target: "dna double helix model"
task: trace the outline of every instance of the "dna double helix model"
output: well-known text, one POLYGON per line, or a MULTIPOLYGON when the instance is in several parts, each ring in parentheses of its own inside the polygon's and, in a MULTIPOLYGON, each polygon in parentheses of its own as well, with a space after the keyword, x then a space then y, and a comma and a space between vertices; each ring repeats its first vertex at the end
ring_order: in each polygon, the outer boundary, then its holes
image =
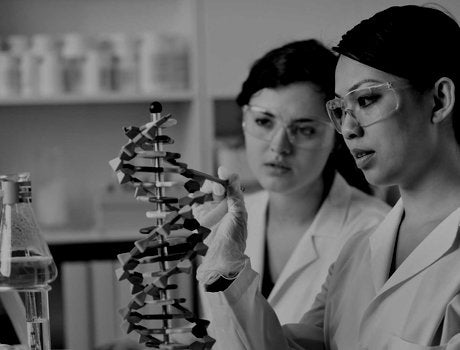
POLYGON ((175 275, 193 272, 192 261, 199 255, 205 255, 207 247, 203 242, 211 230, 200 225, 193 215, 192 206, 195 203, 201 204, 212 199, 212 195, 201 192, 200 188, 206 179, 228 185, 225 180, 188 168, 187 164, 178 161, 180 154, 164 150, 165 146, 175 141, 163 133, 164 129, 174 126, 178 122, 169 114, 163 116, 161 103, 153 102, 150 106, 150 114, 151 120, 141 127, 132 126, 123 128, 129 142, 122 147, 119 156, 108 162, 117 175, 119 184, 131 184, 135 190, 134 195, 137 200, 148 203, 150 210, 146 211, 146 216, 153 224, 138 231, 146 237, 134 242, 134 247, 128 252, 117 255, 121 266, 115 271, 119 281, 126 280, 132 285, 131 293, 132 297, 128 305, 119 311, 124 320, 123 327, 127 333, 136 332, 139 336, 139 343, 149 348, 168 350, 188 349, 193 350, 210 350, 216 341, 206 333, 209 321, 196 317, 194 313, 183 306, 187 299, 172 296, 172 290, 177 289, 180 293, 180 286, 172 282, 175 275), (183 186, 185 194, 181 197, 164 195, 167 190, 171 191, 174 186, 183 186), (186 181, 170 181, 171 174, 181 175, 186 181), (185 344, 178 339, 186 339, 189 344, 185 344))

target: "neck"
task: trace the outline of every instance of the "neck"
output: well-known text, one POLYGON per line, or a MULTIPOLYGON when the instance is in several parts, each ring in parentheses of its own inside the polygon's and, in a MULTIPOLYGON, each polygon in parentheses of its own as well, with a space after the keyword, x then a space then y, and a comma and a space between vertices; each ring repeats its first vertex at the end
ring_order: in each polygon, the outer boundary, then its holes
POLYGON ((278 193, 270 192, 269 197, 269 217, 270 221, 274 220, 278 222, 284 222, 292 224, 297 224, 301 225, 311 221, 319 210, 324 198, 324 183, 321 177, 320 179, 303 191, 295 191, 288 193, 278 193))
POLYGON ((458 158, 438 163, 431 166, 429 171, 426 172, 424 176, 420 176, 418 181, 414 182, 410 185, 400 187, 401 196, 404 204, 405 216, 404 221, 410 223, 431 221, 444 219, 453 211, 460 206, 460 167, 458 158))

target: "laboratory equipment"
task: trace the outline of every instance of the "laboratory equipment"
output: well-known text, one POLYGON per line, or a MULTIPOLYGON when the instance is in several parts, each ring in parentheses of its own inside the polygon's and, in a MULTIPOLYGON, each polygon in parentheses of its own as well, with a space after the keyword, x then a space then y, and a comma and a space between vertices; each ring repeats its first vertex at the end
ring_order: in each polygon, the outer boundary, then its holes
POLYGON ((50 288, 49 284, 57 277, 57 269, 47 245, 40 232, 31 203, 32 197, 31 184, 28 173, 0 176, 2 203, 2 211, 0 227, 0 292, 15 290, 20 294, 25 306, 29 350, 50 350, 50 342, 48 294, 50 288))
POLYGON ((139 334, 139 342, 150 348, 169 350, 187 349, 194 350, 206 350, 211 348, 215 340, 207 334, 208 321, 199 318, 184 306, 185 298, 173 297, 171 293, 175 289, 180 291, 180 285, 171 282, 171 278, 179 274, 192 272, 193 268, 192 262, 197 255, 204 255, 208 247, 202 242, 211 231, 202 225, 193 217, 192 204, 212 200, 212 195, 201 192, 200 188, 205 179, 218 182, 227 187, 227 181, 189 168, 187 164, 176 161, 182 155, 164 150, 163 146, 174 143, 173 139, 163 133, 164 129, 174 126, 177 122, 169 114, 163 116, 161 103, 155 102, 150 105, 151 121, 140 127, 133 126, 124 128, 125 135, 129 138, 129 142, 123 146, 118 157, 108 162, 116 173, 120 184, 133 184, 136 199, 151 204, 152 210, 146 211, 146 217, 153 220, 153 224, 138 231, 146 237, 136 241, 131 251, 117 255, 122 266, 116 271, 119 281, 128 280, 132 285, 132 300, 120 312, 125 321, 125 329, 128 333, 135 332, 139 334), (176 185, 182 186, 186 193, 183 197, 165 195, 166 190, 172 192, 176 185), (192 334, 195 338, 187 344, 183 344, 177 340, 179 336, 183 339, 184 334, 192 334), (170 175, 181 175, 191 180, 185 182, 169 180, 170 175), (176 320, 186 320, 189 324, 176 326, 176 320), (150 306, 157 306, 160 310, 156 312, 149 311, 150 306), (156 319, 158 324, 151 324, 156 319))

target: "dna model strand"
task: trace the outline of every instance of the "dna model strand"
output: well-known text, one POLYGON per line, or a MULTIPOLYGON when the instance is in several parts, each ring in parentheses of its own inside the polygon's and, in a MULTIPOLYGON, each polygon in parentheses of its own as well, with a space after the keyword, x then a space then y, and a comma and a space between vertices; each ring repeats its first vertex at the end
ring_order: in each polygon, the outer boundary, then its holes
POLYGON ((185 298, 172 298, 171 291, 179 286, 170 282, 170 278, 177 274, 192 272, 192 260, 198 255, 205 255, 207 248, 203 241, 211 231, 204 227, 193 217, 192 206, 195 202, 201 204, 212 199, 212 195, 199 191, 206 178, 227 186, 227 181, 215 177, 189 168, 187 164, 176 161, 182 155, 163 150, 163 146, 175 142, 168 136, 163 134, 163 130, 173 126, 178 122, 169 115, 162 115, 162 105, 158 102, 153 102, 150 106, 151 121, 140 127, 124 127, 124 132, 130 141, 122 147, 119 157, 108 162, 116 173, 120 184, 131 183, 135 188, 135 196, 137 200, 152 204, 152 210, 146 212, 146 217, 153 220, 153 225, 138 230, 146 237, 135 242, 133 250, 117 255, 122 266, 115 271, 119 281, 128 280, 132 285, 132 298, 127 306, 119 311, 124 320, 123 327, 128 334, 134 331, 139 334, 139 342, 150 348, 169 350, 187 349, 194 350, 209 350, 216 341, 206 333, 209 321, 197 317, 183 305, 185 298), (180 198, 165 195, 165 190, 178 184, 182 185, 188 194, 180 198), (165 180, 166 173, 179 174, 189 179, 185 183, 165 180), (176 339, 185 334, 191 334, 196 338, 188 337, 190 344, 186 345, 179 343, 176 339), (161 313, 154 314, 146 310, 149 305, 161 309, 161 313), (174 320, 187 320, 185 327, 173 325, 174 320), (154 178, 147 181, 139 179, 141 173, 154 178), (148 324, 150 320, 160 320, 161 326, 148 324))

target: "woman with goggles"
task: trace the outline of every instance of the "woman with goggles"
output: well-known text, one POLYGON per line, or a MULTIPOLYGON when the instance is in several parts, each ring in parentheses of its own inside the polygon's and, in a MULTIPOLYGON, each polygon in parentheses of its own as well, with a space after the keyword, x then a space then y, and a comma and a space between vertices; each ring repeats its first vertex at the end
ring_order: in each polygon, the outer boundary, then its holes
POLYGON ((363 192, 369 190, 369 186, 356 166, 340 135, 336 134, 325 109, 325 102, 334 96, 334 74, 337 57, 315 39, 288 43, 272 50, 255 62, 237 97, 237 102, 242 111, 242 122, 248 164, 263 190, 244 196, 248 214, 248 236, 245 253, 250 259, 254 269, 261 276, 260 289, 283 323, 297 322, 305 312, 309 310, 327 275, 328 267, 333 263, 346 239, 355 232, 372 227, 379 223, 390 208, 380 200, 363 192))
MULTIPOLYGON (((378 185, 397 185, 401 194, 400 200, 376 229, 359 232, 347 242, 330 270, 326 281, 311 310, 304 314, 300 322, 282 327, 270 307, 257 291, 258 277, 246 260, 240 270, 235 270, 211 285, 199 272, 198 276, 211 292, 206 293, 214 309, 214 327, 220 330, 218 339, 227 349, 237 349, 426 350, 460 350, 460 118, 457 99, 460 101, 460 52, 456 45, 460 40, 460 27, 454 19, 443 11, 431 7, 407 5, 391 7, 361 22, 343 36, 335 51, 340 54, 335 73, 335 97, 327 103, 328 113, 338 132, 342 134, 357 164, 369 182, 378 185)), ((227 191, 228 211, 217 228, 209 249, 210 258, 231 247, 245 236, 245 210, 240 200, 236 176, 229 176, 231 184, 227 191)))

